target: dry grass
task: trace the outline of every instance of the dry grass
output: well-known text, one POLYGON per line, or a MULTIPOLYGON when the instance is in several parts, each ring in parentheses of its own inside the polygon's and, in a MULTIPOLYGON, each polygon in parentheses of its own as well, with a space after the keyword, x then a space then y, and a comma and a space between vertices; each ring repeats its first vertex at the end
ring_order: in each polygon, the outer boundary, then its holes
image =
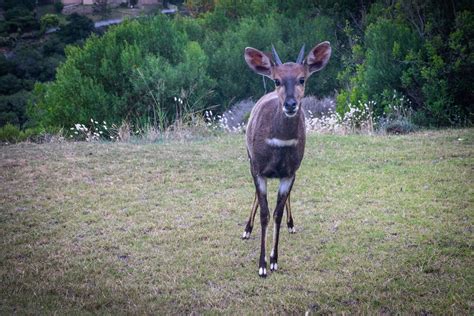
MULTIPOLYGON (((425 314, 473 314, 473 197, 474 129, 421 133, 405 136, 309 136, 306 155, 292 194, 297 234, 281 236, 279 271, 263 280, 257 277, 258 227, 249 241, 239 240, 253 196, 242 134, 216 137, 201 141, 138 145, 119 143, 86 143, 20 144, 0 147, 0 233, 1 241, 0 268, 0 314, 91 313, 189 314, 193 312, 219 312, 252 314, 275 313, 296 313, 425 314)), ((272 182, 269 191, 276 192, 276 183, 272 182)), ((269 202, 276 203, 273 194, 269 202)))

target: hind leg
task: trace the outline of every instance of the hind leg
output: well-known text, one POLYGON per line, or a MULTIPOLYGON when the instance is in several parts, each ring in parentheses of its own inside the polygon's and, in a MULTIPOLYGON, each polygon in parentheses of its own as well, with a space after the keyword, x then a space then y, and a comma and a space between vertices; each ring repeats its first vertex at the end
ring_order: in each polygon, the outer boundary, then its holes
POLYGON ((250 214, 249 219, 247 223, 244 231, 242 235, 242 239, 249 239, 251 233, 254 225, 254 221, 256 213, 258 209, 259 204, 258 201, 257 193, 255 193, 255 195, 250 214))

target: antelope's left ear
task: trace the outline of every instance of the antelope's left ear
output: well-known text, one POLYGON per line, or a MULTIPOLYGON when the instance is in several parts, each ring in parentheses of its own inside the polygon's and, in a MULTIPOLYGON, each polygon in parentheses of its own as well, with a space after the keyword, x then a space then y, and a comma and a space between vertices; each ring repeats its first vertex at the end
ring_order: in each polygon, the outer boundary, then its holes
POLYGON ((326 41, 319 44, 312 48, 307 57, 305 61, 306 65, 308 65, 309 73, 310 75, 315 72, 322 70, 328 62, 330 58, 332 49, 331 50, 330 42, 326 41))
POLYGON ((245 59, 249 67, 255 72, 262 75, 269 77, 271 76, 271 67, 272 67, 270 58, 262 52, 256 49, 250 47, 246 47, 244 55, 245 59))

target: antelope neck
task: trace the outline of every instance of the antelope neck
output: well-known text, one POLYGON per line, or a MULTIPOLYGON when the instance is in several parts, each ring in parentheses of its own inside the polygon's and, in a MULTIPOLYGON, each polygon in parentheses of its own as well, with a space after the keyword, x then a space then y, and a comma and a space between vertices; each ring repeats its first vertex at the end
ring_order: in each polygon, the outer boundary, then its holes
POLYGON ((299 124, 301 124, 301 113, 302 109, 298 109, 298 111, 295 116, 291 117, 287 117, 283 111, 282 107, 280 104, 273 120, 271 134, 270 138, 274 138, 282 140, 290 140, 294 139, 294 140, 298 139, 298 132, 299 124))

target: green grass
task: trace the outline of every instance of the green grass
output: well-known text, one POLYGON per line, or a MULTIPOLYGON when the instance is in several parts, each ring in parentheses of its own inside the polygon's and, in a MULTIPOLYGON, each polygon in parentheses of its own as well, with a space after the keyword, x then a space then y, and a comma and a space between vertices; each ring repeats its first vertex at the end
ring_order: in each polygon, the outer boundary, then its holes
MULTIPOLYGON (((189 314, 193 312, 262 313, 295 313, 430 314, 474 314, 473 222, 474 208, 474 129, 419 133, 407 136, 309 136, 305 157, 292 193, 292 203, 297 235, 281 234, 279 271, 261 280, 257 275, 259 221, 249 241, 239 240, 254 196, 242 134, 186 143, 144 144, 71 143, 35 144, 25 143, 0 147, 0 241, 0 314, 89 313, 189 314)), ((277 183, 272 181, 268 192, 277 192, 277 183)), ((270 203, 274 206, 276 194, 271 194, 270 203)))

